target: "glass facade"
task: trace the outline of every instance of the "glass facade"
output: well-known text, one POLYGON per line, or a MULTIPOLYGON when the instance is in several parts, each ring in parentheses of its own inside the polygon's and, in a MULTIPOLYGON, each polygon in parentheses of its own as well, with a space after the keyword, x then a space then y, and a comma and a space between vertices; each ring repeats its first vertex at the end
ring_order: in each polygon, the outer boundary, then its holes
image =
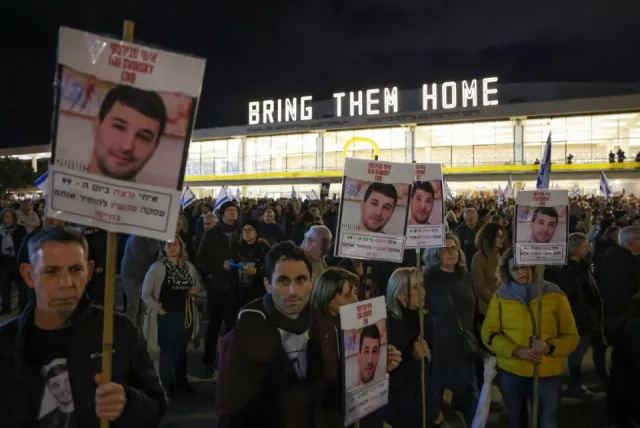
POLYGON ((187 176, 225 175, 335 171, 343 170, 347 142, 347 156, 372 159, 375 153, 373 142, 379 147, 379 160, 399 162, 435 162, 447 167, 458 166, 507 165, 517 163, 514 154, 514 141, 517 132, 522 132, 523 150, 522 163, 531 164, 542 157, 548 134, 552 131, 552 162, 565 163, 568 155, 573 154, 573 163, 607 162, 609 151, 625 150, 628 161, 634 159, 640 148, 640 113, 628 113, 566 117, 523 119, 520 126, 510 120, 442 124, 304 133, 199 141, 191 142, 187 167, 187 176))

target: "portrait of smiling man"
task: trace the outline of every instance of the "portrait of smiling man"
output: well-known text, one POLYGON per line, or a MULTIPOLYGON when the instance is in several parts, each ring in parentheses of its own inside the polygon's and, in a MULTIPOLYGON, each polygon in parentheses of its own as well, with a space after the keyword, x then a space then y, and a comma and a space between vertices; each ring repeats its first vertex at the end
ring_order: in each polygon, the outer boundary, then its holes
POLYGON ((538 207, 533 214, 531 222, 531 241, 537 243, 549 243, 553 238, 558 227, 559 217, 558 211, 553 207, 538 207))
POLYGON ((394 185, 385 183, 373 182, 369 186, 365 192, 363 202, 361 206, 361 216, 359 226, 359 231, 365 231, 381 233, 383 229, 391 218, 397 204, 398 194, 394 185))
POLYGON ((134 181, 137 175, 154 155, 164 132, 167 121, 167 111, 163 100, 157 93, 125 85, 117 85, 109 91, 102 102, 98 115, 92 122, 92 133, 94 144, 88 168, 88 173, 120 180, 134 181))
POLYGON ((412 188, 410 206, 410 210, 409 225, 431 224, 429 220, 434 206, 435 195, 435 191, 432 184, 428 181, 416 181, 412 188))

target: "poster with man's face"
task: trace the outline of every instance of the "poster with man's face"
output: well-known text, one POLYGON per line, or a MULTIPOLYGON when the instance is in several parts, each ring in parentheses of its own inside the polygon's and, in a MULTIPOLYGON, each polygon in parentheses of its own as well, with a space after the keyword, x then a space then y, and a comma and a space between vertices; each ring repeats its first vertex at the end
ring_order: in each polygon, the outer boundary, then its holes
POLYGON ((413 179, 413 165, 351 158, 346 158, 339 221, 337 232, 336 256, 343 257, 401 262, 404 250, 404 240, 408 208, 408 200, 413 179))
POLYGON ((386 404, 388 397, 389 376, 387 372, 387 336, 386 309, 384 296, 342 306, 340 311, 343 365, 345 404, 345 426, 349 425, 386 404))
POLYGON ((48 181, 49 214, 57 218, 114 231, 164 239, 173 236, 179 206, 186 159, 205 67, 205 60, 61 27, 59 34, 59 51, 55 90, 56 107, 53 126, 52 155, 48 181))
POLYGON ((566 264, 568 233, 568 190, 534 190, 532 191, 521 191, 517 194, 515 215, 516 221, 514 239, 516 258, 516 263, 520 265, 559 265, 566 264))
POLYGON ((415 170, 415 176, 409 199, 409 208, 408 223, 405 242, 406 248, 429 248, 434 247, 439 248, 444 246, 444 214, 442 185, 443 181, 441 164, 414 164, 415 170))

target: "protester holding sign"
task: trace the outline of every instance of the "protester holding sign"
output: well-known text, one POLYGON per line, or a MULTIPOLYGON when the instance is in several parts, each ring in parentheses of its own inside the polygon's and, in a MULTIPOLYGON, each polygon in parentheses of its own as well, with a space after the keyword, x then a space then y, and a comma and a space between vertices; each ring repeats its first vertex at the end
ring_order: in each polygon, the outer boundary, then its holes
POLYGON ((442 195, 442 169, 441 164, 414 164, 415 170, 415 179, 411 191, 406 243, 406 248, 420 248, 442 246, 444 237, 444 211, 442 195))
POLYGON ((172 238, 180 204, 186 159, 204 72, 205 60, 61 27, 59 36, 56 103, 52 141, 52 153, 47 195, 52 214, 62 219, 111 231, 147 236, 167 241, 172 238), (84 102, 78 103, 78 92, 85 92, 84 102))
POLYGON ((335 256, 401 262, 403 257, 408 206, 409 189, 413 181, 414 171, 414 164, 406 164, 372 161, 362 159, 346 158, 345 163, 345 175, 343 179, 343 191, 340 209, 337 242, 335 256))
POLYGON ((544 281, 542 285, 543 295, 538 295, 538 281, 542 281, 531 266, 518 265, 515 251, 511 248, 502 257, 499 267, 501 286, 491 299, 482 328, 482 341, 497 357, 497 364, 500 369, 499 384, 507 411, 510 428, 528 427, 527 402, 532 403, 534 364, 539 366, 539 399, 538 416, 541 427, 557 427, 557 412, 559 407, 565 359, 576 349, 580 339, 568 299, 557 285, 544 281), (542 319, 538 319, 538 307, 540 300, 542 305, 542 319), (536 325, 542 326, 540 337, 535 337, 536 325))
POLYGON ((103 355, 100 332, 103 325, 103 308, 91 305, 84 291, 93 270, 93 263, 89 261, 87 243, 84 237, 57 227, 45 228, 31 237, 28 244, 30 264, 21 264, 21 273, 28 285, 36 291, 36 304, 29 304, 20 316, 0 326, 0 378, 3 386, 0 401, 0 427, 23 427, 40 426, 98 428, 101 418, 116 422, 116 426, 154 428, 158 426, 166 410, 165 395, 140 333, 126 317, 119 315, 114 318, 113 381, 101 385, 100 361, 103 355))
POLYGON ((517 265, 566 265, 568 228, 567 216, 568 210, 568 198, 566 190, 536 190, 534 191, 522 191, 518 193, 516 200, 515 250, 517 265))
POLYGON ((421 331, 419 311, 424 305, 425 295, 420 269, 415 268, 399 268, 392 274, 387 287, 386 302, 389 342, 402 352, 404 357, 398 368, 391 373, 389 389, 389 403, 384 410, 385 416, 385 421, 395 428, 411 428, 423 426, 423 406, 429 406, 426 415, 428 428, 438 418, 439 409, 434 404, 434 400, 423 396, 421 389, 421 366, 420 361, 431 358, 431 352, 428 344, 432 331, 431 326, 425 321, 422 327, 425 333, 425 337, 421 337, 421 331))

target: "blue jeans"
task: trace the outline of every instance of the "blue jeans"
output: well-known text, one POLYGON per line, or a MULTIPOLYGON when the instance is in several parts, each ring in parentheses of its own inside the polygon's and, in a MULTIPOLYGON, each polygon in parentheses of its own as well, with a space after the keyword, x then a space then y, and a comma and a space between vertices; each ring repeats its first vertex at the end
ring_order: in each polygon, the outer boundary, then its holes
POLYGON ((189 341, 190 335, 190 329, 185 328, 185 313, 181 312, 170 312, 163 315, 158 315, 158 342, 160 347, 159 366, 159 371, 160 379, 165 390, 170 395, 175 388, 175 379, 174 372, 179 362, 181 353, 189 341))
MULTIPOLYGON (((533 396, 533 377, 524 377, 512 374, 504 371, 500 371, 500 388, 508 415, 508 424, 510 428, 520 428, 529 426, 527 407, 527 402, 532 406, 533 396)), ((554 376, 550 377, 540 378, 539 385, 538 428, 557 428, 557 414, 561 398, 562 376, 554 376)))

